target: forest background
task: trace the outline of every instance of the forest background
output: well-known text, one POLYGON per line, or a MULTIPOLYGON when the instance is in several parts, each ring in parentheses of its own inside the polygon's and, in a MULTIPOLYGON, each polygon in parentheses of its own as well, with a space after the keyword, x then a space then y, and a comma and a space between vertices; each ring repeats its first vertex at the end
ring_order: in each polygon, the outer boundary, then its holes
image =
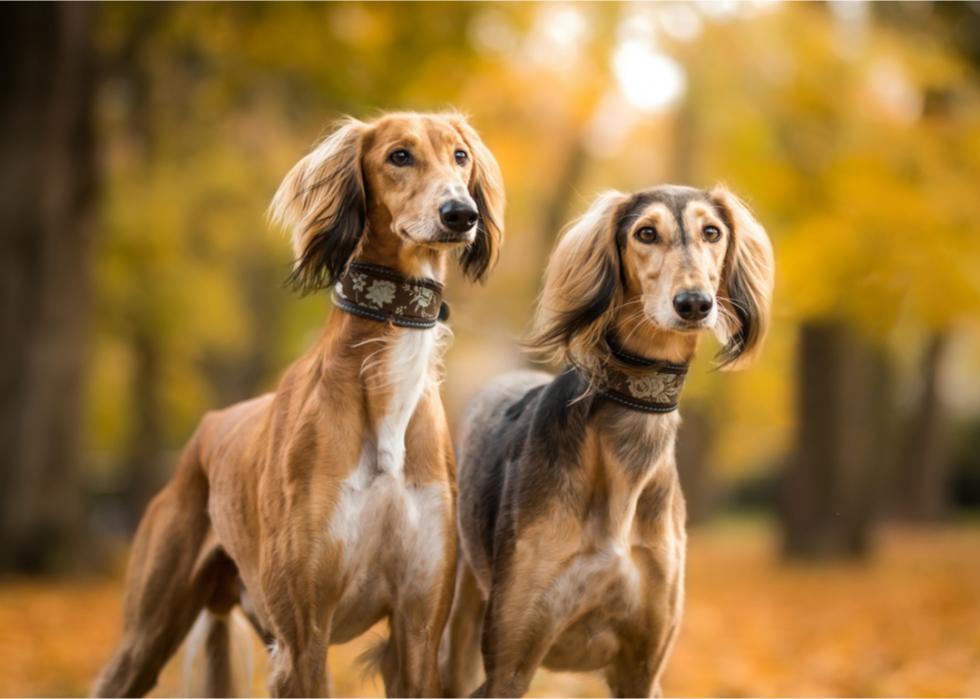
MULTIPOLYGON (((264 211, 282 175, 344 113, 367 118, 389 109, 459 109, 468 115, 499 160, 507 187, 506 241, 498 268, 483 287, 450 279, 454 342, 447 356, 444 393, 452 418, 487 378, 529 361, 517 348, 557 233, 603 188, 636 189, 667 181, 706 187, 723 181, 747 201, 773 237, 777 261, 776 319, 767 348, 753 369, 740 373, 715 372, 707 342, 683 396, 679 465, 692 520, 688 613, 664 691, 674 695, 978 695, 980 685, 980 3, 706 3, 686 4, 64 4, 3 6, 0 150, 0 290, 0 694, 82 694, 119 633, 119 589, 126 544, 146 502, 168 477, 181 447, 203 412, 272 389, 284 367, 315 340, 331 310, 326 293, 299 299, 282 285, 292 263, 286 238, 267 224, 264 211)), ((379 692, 350 666, 357 645, 330 653, 339 694, 379 692)), ((598 679, 541 674, 534 692, 602 694, 598 679)), ((180 691, 170 670, 160 691, 180 691)))

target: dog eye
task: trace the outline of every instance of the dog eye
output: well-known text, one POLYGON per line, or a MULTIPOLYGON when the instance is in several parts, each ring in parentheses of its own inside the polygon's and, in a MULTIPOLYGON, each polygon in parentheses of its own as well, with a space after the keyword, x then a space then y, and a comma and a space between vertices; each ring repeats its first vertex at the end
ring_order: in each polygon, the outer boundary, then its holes
POLYGON ((412 156, 406 149, 399 149, 394 151, 389 155, 388 160, 393 164, 397 166, 402 167, 409 165, 412 161, 412 156))
POLYGON ((457 164, 462 165, 466 163, 469 157, 466 151, 459 149, 457 149, 454 154, 457 164))
POLYGON ((645 226, 636 231, 635 237, 642 243, 649 244, 656 242, 658 238, 657 230, 653 227, 649 226, 645 226))
POLYGON ((720 229, 716 226, 712 225, 704 226, 703 233, 704 237, 706 241, 711 242, 717 242, 721 237, 721 233, 720 229))

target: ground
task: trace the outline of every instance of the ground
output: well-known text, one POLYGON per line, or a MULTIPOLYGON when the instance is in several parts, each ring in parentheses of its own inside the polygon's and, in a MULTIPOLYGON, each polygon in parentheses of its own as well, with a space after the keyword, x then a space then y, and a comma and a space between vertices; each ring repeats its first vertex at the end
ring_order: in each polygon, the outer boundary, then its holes
MULTIPOLYGON (((876 554, 865 563, 841 565, 787 565, 779 563, 772 534, 762 525, 729 522, 694 531, 690 538, 686 612, 679 640, 663 684, 667 696, 980 696, 980 526, 974 524, 925 530, 892 529, 882 534, 876 554)), ((119 632, 120 579, 116 578, 84 581, 8 581, 0 585, 0 696, 50 696, 86 694, 101 663, 107 658, 119 632)), ((354 660, 372 634, 329 652, 336 695, 376 695, 382 690, 379 679, 362 680, 354 660)), ((533 695, 603 696, 607 691, 596 676, 539 672, 532 687, 533 695)), ((155 694, 161 696, 180 693, 180 660, 169 665, 155 694)), ((265 693, 261 654, 255 691, 265 693)))

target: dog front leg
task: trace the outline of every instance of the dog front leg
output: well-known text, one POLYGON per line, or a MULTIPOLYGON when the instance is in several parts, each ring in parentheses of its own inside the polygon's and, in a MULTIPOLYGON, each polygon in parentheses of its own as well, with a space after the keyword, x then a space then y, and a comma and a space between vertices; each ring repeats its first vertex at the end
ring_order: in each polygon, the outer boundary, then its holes
POLYGON ((619 651, 606 670, 606 680, 614 697, 658 697, 662 695, 661 678, 678 632, 681 616, 682 594, 679 586, 675 586, 666 593, 652 595, 645 610, 637 615, 634 622, 619 629, 619 651))
POLYGON ((263 576, 263 594, 274 641, 269 661, 270 671, 268 681, 269 693, 275 697, 325 697, 329 690, 326 668, 326 657, 332 618, 332 607, 327 601, 335 598, 318 583, 315 571, 310 569, 308 560, 289 554, 291 548, 282 544, 270 546, 263 576))
POLYGON ((277 640, 270 657, 270 674, 268 684, 271 697, 327 697, 328 687, 326 672, 326 639, 310 639, 307 643, 299 644, 277 640))
POLYGON ((535 590, 519 581, 512 581, 509 590, 501 590, 499 586, 491 594, 484 621, 483 638, 483 653, 487 681, 471 696, 502 697, 521 697, 527 692, 534 675, 554 641, 557 629, 555 616, 544 611, 548 607, 540 590, 535 590))
POLYGON ((455 537, 446 537, 448 541, 443 569, 434 582, 425 588, 399 595, 399 600, 391 617, 391 644, 393 644, 397 670, 394 674, 394 682, 386 683, 387 696, 426 697, 442 695, 438 665, 439 646, 451 607, 455 576, 455 537))
POLYGON ((659 671, 663 664, 662 655, 656 652, 657 640, 646 635, 642 637, 620 637, 622 647, 606 670, 606 679, 613 697, 652 697, 661 695, 659 684, 659 671))
POLYGON ((486 605, 473 572, 464 557, 460 555, 457 570, 456 585, 450 618, 443 642, 444 657, 442 667, 444 695, 450 697, 466 696, 477 686, 481 668, 480 641, 486 605))
POLYGON ((662 697, 661 678, 679 625, 675 621, 666 629, 657 629, 658 633, 646 634, 642 637, 629 637, 621 638, 622 647, 606 671, 606 680, 614 697, 662 697))

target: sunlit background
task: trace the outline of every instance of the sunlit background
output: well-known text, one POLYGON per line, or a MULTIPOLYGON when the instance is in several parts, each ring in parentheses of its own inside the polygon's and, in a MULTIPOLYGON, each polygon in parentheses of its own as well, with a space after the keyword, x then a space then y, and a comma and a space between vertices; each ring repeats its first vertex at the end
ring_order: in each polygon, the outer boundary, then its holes
MULTIPOLYGON (((450 279, 453 332, 444 393, 452 417, 491 375, 529 362, 518 348, 550 249, 561 228, 605 188, 629 190, 669 181, 707 187, 723 181, 747 201, 774 240, 777 259, 776 321, 766 349, 753 369, 737 374, 712 371, 713 340, 706 339, 685 391, 678 463, 691 517, 687 615, 663 688, 668 695, 980 696, 980 3, 697 3, 682 4, 201 4, 5 6, 0 12, 7 74, 2 98, 3 350, 0 420, 0 695, 83 694, 119 635, 120 582, 127 541, 147 500, 168 477, 179 450, 203 412, 272 389, 284 367, 313 343, 331 309, 325 293, 299 299, 282 286, 291 262, 286 237, 266 224, 265 209, 284 172, 344 113, 368 119, 386 109, 458 109, 467 113, 501 164, 508 192, 505 246, 497 269, 484 287, 450 279)), ((379 693, 381 683, 361 680, 352 663, 359 643, 330 652, 338 694, 379 693)), ((539 673, 536 694, 604 694, 599 677, 539 673)), ((167 670, 159 693, 180 692, 177 665, 167 670)))

